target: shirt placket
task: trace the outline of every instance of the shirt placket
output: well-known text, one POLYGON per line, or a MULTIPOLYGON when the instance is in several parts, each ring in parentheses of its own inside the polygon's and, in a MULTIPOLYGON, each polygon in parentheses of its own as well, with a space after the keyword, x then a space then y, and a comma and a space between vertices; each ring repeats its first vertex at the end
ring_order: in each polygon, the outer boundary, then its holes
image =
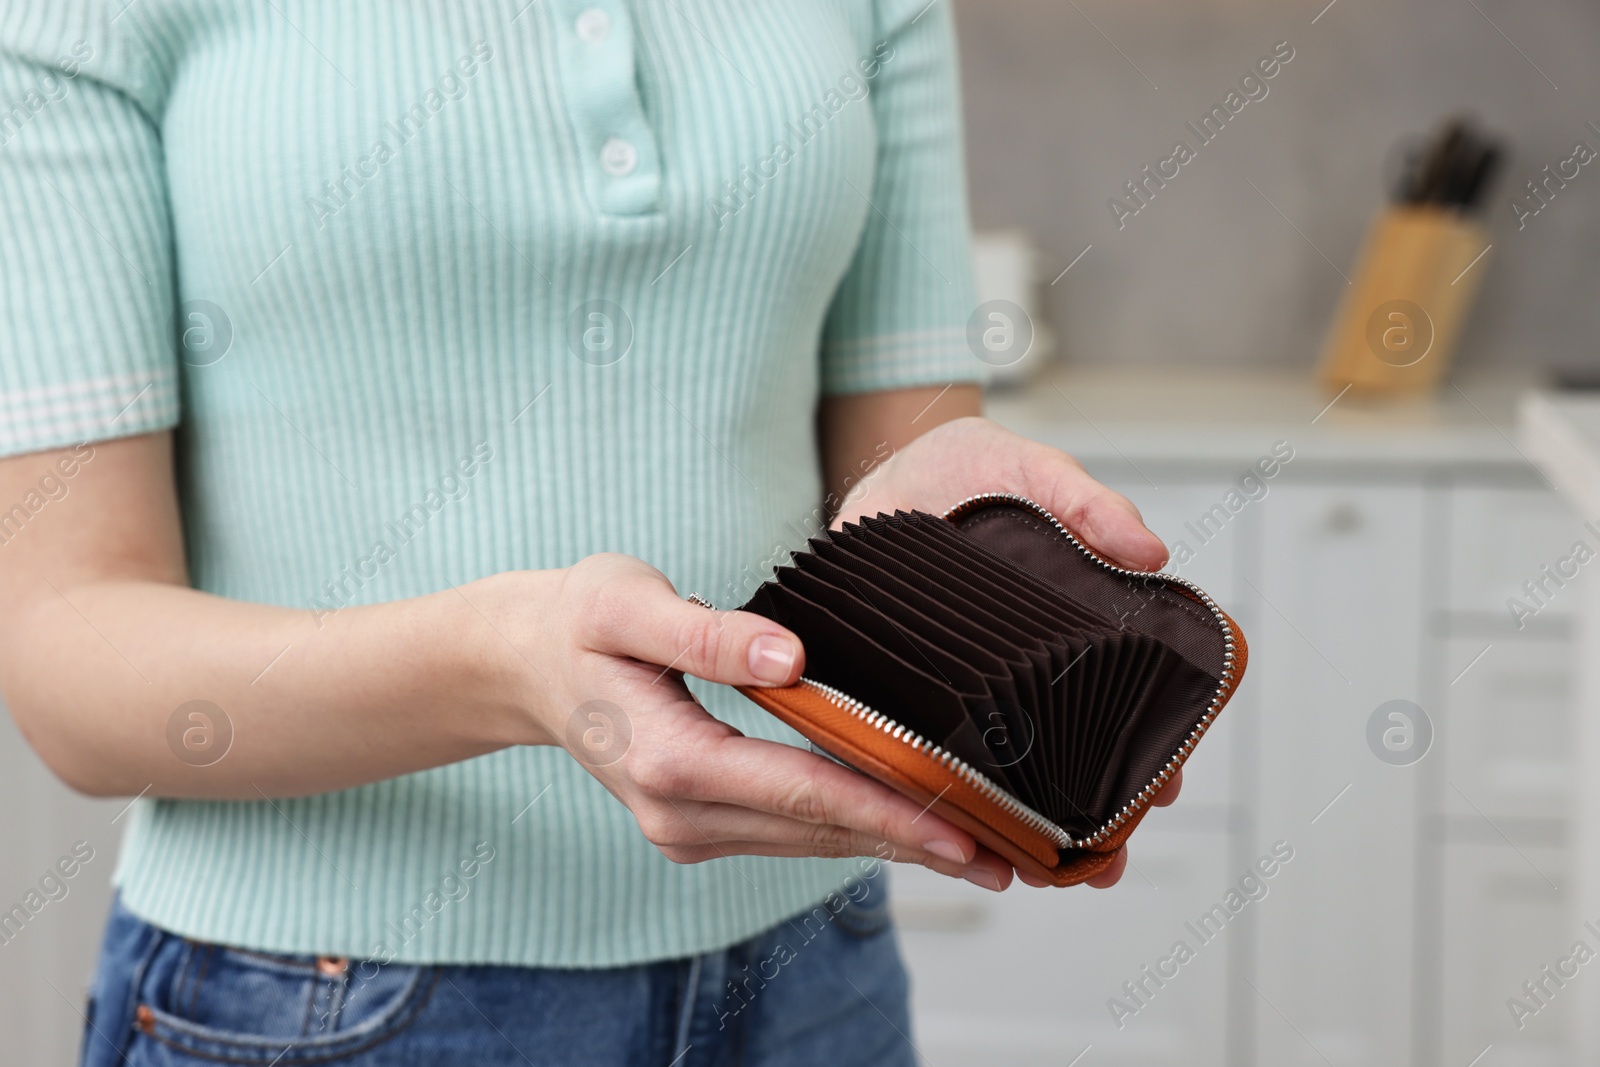
POLYGON ((565 106, 573 128, 589 200, 600 213, 618 215, 648 214, 660 210, 661 162, 659 144, 647 118, 637 78, 635 28, 628 5, 621 0, 552 0, 548 9, 554 21, 565 106))

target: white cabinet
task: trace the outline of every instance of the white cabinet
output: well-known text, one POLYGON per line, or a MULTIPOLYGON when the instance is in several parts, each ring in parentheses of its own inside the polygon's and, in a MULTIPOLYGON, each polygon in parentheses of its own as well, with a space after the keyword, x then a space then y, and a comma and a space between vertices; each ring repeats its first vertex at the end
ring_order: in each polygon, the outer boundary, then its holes
POLYGON ((1413 953, 1409 937, 1419 780, 1416 766, 1393 766, 1378 759, 1368 745, 1367 720, 1380 705, 1395 699, 1421 702, 1419 668, 1424 589, 1419 571, 1424 497, 1417 486, 1289 486, 1281 487, 1261 513, 1264 547, 1250 592, 1267 607, 1257 612, 1249 672, 1258 688, 1260 747, 1255 844, 1258 852, 1280 837, 1294 845, 1297 854, 1278 897, 1262 910, 1254 996, 1264 1003, 1256 1009, 1256 1063, 1277 1065, 1410 1065, 1413 953))

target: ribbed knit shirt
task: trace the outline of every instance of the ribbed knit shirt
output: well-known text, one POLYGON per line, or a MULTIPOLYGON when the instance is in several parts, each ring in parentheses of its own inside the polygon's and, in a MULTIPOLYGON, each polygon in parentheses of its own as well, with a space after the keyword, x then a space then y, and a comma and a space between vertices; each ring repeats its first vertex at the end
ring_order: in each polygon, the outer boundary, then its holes
MULTIPOLYGON (((429 593, 504 570, 564 567, 600 550, 634 554, 724 607, 736 606, 823 518, 814 416, 819 396, 980 379, 965 331, 974 308, 949 3, 905 0, 11 0, 0 6, 0 453, 13 454, 172 429, 192 584, 218 596, 324 613, 429 593)), ((387 781, 313 797, 245 803, 140 798, 129 816, 115 881, 132 912, 184 936, 260 949, 413 961, 596 967, 675 957, 731 945, 819 901, 860 862, 745 857, 675 866, 646 841, 630 813, 560 748, 515 748, 387 781)), ((800 740, 729 688, 695 685, 708 710, 753 737, 800 740)), ((0 516, 0 539, 23 536, 33 494, 0 516)))

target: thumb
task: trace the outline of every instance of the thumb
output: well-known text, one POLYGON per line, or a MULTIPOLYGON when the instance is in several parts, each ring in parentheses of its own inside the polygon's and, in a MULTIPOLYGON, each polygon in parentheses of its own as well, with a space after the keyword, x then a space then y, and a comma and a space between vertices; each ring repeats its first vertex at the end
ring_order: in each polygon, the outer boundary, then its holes
POLYGON ((1167 549, 1159 537, 1147 528, 1137 507, 1128 498, 1095 481, 1075 458, 1043 445, 1032 445, 1024 472, 1022 492, 1037 501, 1093 549, 1120 565, 1139 571, 1158 570, 1168 559, 1167 549))
POLYGON ((1138 510, 1127 498, 1103 487, 1097 486, 1072 504, 1064 521, 1093 548, 1114 561, 1135 570, 1150 571, 1159 569, 1168 560, 1168 553, 1161 539, 1146 527, 1138 510))
POLYGON ((634 590, 635 598, 628 614, 632 619, 596 650, 628 656, 711 681, 733 685, 786 686, 799 680, 805 657, 800 640, 791 631, 761 616, 744 611, 719 611, 680 599, 664 576, 634 590))

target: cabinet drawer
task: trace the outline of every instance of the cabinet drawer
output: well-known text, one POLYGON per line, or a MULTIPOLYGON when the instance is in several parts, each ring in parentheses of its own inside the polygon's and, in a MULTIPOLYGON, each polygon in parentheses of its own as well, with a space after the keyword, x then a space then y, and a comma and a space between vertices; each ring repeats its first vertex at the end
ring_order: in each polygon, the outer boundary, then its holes
POLYGON ((1446 641, 1446 671, 1457 680, 1444 686, 1447 713, 1437 727, 1448 770, 1443 803, 1447 811, 1464 807, 1451 782, 1490 817, 1565 818, 1572 802, 1576 646, 1570 641, 1457 639, 1446 641))
MULTIPOLYGON (((1556 494, 1545 489, 1463 488, 1451 492, 1450 523, 1446 536, 1449 556, 1448 606, 1455 611, 1494 612, 1514 626, 1506 601, 1513 596, 1554 617, 1568 617, 1576 612, 1578 599, 1571 587, 1572 578, 1561 578, 1568 584, 1564 588, 1542 574, 1542 567, 1553 568, 1570 555, 1577 540, 1600 555, 1600 542, 1556 494), (1546 592, 1540 595, 1546 606, 1531 602, 1523 583, 1544 581, 1546 592)), ((1600 580, 1599 556, 1576 570, 1577 580, 1600 580)))
POLYGON ((1248 906, 1206 944, 1199 943, 1184 927, 1222 899, 1242 872, 1231 871, 1225 832, 1169 832, 1143 827, 1130 844, 1133 866, 1114 889, 1034 889, 1018 883, 1004 894, 993 894, 913 866, 892 869, 892 895, 903 951, 912 975, 917 1044, 927 1061, 943 1067, 985 1067, 997 1063, 1059 1067, 1093 1044, 1084 1064, 1225 1063, 1229 955, 1246 932, 1231 927, 1251 921, 1250 910, 1273 907, 1276 881, 1289 877, 1293 865, 1267 884, 1267 896, 1248 906), (1156 966, 1184 938, 1195 952, 1163 985, 1118 1026, 1106 1002, 1125 995, 1123 983, 1140 979, 1143 966, 1156 966))
POLYGON ((1480 1067, 1556 1067, 1574 1062, 1566 1047, 1566 1033, 1582 1006, 1575 986, 1600 980, 1600 961, 1591 960, 1532 1017, 1523 1016, 1520 1030, 1506 1002, 1513 996, 1528 1002, 1521 983, 1539 979, 1541 968, 1566 956, 1581 937, 1593 949, 1600 949, 1600 941, 1581 928, 1551 884, 1568 885, 1564 852, 1561 848, 1520 844, 1515 848, 1499 840, 1480 844, 1449 844, 1443 849, 1442 950, 1434 980, 1440 996, 1438 1043, 1441 1064, 1465 1066, 1492 1044, 1480 1067))

